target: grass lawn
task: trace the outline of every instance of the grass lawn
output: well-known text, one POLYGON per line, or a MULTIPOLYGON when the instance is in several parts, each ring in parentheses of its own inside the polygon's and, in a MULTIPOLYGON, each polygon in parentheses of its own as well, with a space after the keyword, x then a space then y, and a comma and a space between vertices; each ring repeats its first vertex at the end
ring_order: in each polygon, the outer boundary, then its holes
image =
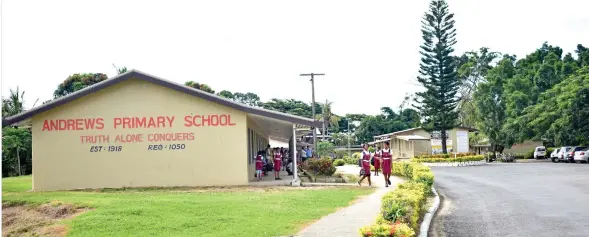
POLYGON ((294 234, 307 224, 349 204, 359 196, 371 193, 374 190, 362 188, 318 188, 313 189, 285 187, 267 188, 246 188, 174 189, 143 189, 51 192, 24 192, 31 189, 31 177, 3 178, 2 197, 5 204, 25 203, 30 204, 43 204, 56 201, 94 209, 68 220, 62 222, 69 226, 68 236, 241 236, 277 236, 294 234))

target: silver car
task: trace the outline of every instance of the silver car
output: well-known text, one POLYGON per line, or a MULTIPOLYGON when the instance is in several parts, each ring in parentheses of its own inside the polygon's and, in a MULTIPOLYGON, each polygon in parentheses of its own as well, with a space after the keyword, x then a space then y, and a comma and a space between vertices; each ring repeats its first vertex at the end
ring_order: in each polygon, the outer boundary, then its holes
POLYGON ((566 153, 573 147, 567 146, 559 148, 559 153, 558 151, 557 158, 552 160, 554 161, 552 162, 559 162, 563 161, 564 162, 566 158, 566 153))
POLYGON ((586 148, 580 151, 576 151, 574 155, 574 161, 577 162, 582 162, 587 163, 589 160, 589 148, 586 148))

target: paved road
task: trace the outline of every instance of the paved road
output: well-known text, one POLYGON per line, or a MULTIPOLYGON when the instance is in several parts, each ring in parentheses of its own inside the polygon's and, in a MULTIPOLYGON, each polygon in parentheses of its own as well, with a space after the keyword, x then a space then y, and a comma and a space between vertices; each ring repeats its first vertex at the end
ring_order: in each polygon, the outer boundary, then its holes
POLYGON ((480 237, 487 236, 515 236, 519 237, 530 236, 589 236, 589 164, 540 163, 517 164, 489 164, 484 166, 462 167, 432 167, 435 177, 436 187, 442 198, 442 204, 435 218, 429 236, 467 237, 474 236, 480 237))

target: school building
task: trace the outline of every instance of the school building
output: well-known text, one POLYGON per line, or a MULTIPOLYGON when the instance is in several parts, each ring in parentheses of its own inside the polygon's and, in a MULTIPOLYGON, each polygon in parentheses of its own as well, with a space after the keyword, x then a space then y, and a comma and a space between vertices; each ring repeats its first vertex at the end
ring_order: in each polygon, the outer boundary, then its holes
MULTIPOLYGON (((380 148, 384 148, 384 142, 388 141, 393 154, 393 159, 408 159, 420 155, 442 153, 442 141, 439 132, 429 132, 422 128, 418 127, 391 133, 374 136, 374 141, 369 143, 380 148)), ((475 129, 464 127, 457 127, 447 131, 447 137, 446 141, 447 151, 450 152, 464 153, 469 152, 469 144, 468 133, 476 130, 475 129)))
POLYGON ((286 142, 292 147, 296 146, 296 138, 302 136, 298 131, 321 126, 320 121, 245 105, 208 93, 134 70, 96 84, 11 117, 3 118, 3 126, 32 123, 33 169, 33 190, 38 191, 96 188, 144 187, 157 186, 213 186, 246 185, 254 178, 255 167, 254 156, 257 151, 265 148, 271 139, 286 142))

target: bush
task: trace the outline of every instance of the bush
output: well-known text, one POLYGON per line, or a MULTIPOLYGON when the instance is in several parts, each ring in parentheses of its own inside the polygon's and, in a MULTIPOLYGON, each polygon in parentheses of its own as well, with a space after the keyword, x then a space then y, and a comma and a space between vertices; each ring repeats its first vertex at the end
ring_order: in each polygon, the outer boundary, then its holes
POLYGON ((331 142, 323 141, 322 141, 317 143, 317 147, 316 152, 319 157, 328 156, 333 154, 335 150, 334 144, 332 144, 331 142))
POLYGON ((330 176, 334 174, 336 170, 335 166, 333 164, 333 160, 329 158, 323 158, 319 159, 309 159, 304 162, 303 169, 304 169, 316 175, 321 175, 330 176))
POLYGON ((354 153, 352 154, 352 158, 359 159, 360 159, 361 153, 359 152, 354 153))
POLYGON ((333 165, 336 166, 343 166, 345 163, 346 162, 342 159, 336 159, 333 161, 333 165))
POLYGON ((345 156, 343 159, 345 163, 345 164, 349 164, 358 165, 359 158, 357 158, 345 156))
MULTIPOLYGON (((399 184, 395 190, 384 195, 381 202, 381 210, 380 214, 377 218, 376 224, 361 228, 360 232, 362 236, 414 236, 416 231, 419 227, 419 220, 426 210, 425 206, 426 202, 427 196, 431 194, 431 188, 434 181, 434 177, 429 167, 413 162, 398 162, 393 164, 392 174, 405 177, 410 181, 399 184)), ((427 158, 430 159, 445 159, 443 158, 427 158)))
POLYGON ((335 150, 335 155, 337 159, 342 159, 346 156, 348 155, 348 151, 346 150, 335 150))
POLYGON ((426 201, 425 185, 421 183, 413 182, 410 181, 399 185, 394 191, 387 194, 382 198, 381 211, 381 215, 383 219, 389 222, 394 222, 399 221, 403 223, 409 223, 409 226, 416 230, 419 226, 419 220, 421 215, 425 210, 424 206, 426 201))
POLYGON ((546 148, 546 156, 549 157, 556 148, 552 147, 548 147, 550 148, 546 148))
POLYGON ((461 162, 478 161, 485 160, 485 156, 483 155, 473 155, 469 156, 463 156, 455 158, 446 158, 426 157, 416 157, 411 159, 412 162, 423 163, 431 163, 452 162, 461 162))
POLYGON ((392 224, 377 224, 361 228, 360 231, 361 236, 366 237, 410 237, 415 236, 414 230, 410 228, 407 224, 401 223, 396 223, 392 224))

